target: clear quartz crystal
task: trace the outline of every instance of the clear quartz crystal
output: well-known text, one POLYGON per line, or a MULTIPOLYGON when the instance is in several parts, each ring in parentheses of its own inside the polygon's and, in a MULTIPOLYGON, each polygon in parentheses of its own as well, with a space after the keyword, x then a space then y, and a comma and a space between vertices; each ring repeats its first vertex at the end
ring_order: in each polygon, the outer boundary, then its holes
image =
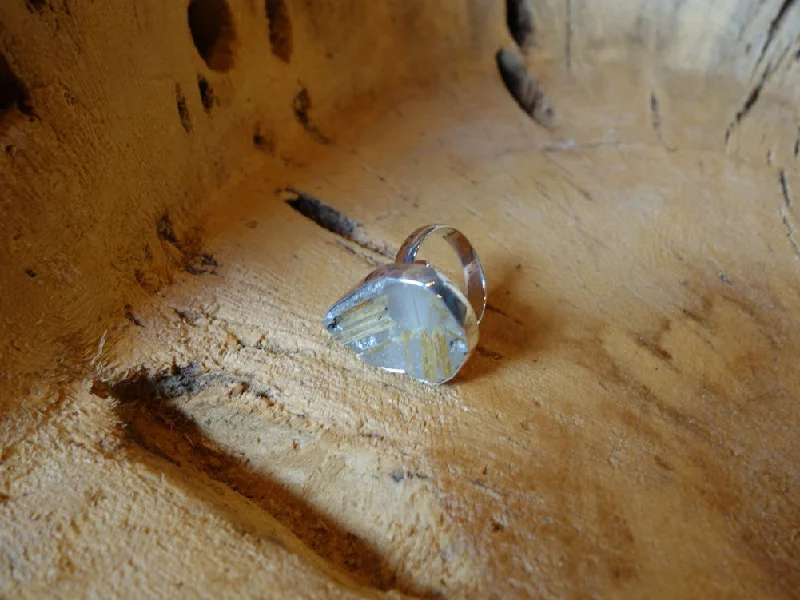
POLYGON ((478 340, 474 312, 462 294, 453 284, 427 266, 408 264, 385 268, 331 308, 325 320, 326 326, 333 336, 351 349, 365 362, 392 371, 407 373, 418 379, 432 383, 440 383, 453 377, 466 360, 478 340))

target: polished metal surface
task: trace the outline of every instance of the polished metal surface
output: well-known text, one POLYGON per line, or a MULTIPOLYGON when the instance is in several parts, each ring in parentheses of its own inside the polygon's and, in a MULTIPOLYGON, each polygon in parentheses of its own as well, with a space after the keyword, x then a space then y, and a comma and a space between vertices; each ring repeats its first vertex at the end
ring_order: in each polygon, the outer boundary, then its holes
POLYGON ((477 254, 465 236, 450 226, 430 225, 416 231, 402 244, 396 263, 377 268, 357 287, 334 304, 326 314, 323 323, 332 336, 353 351, 363 361, 390 371, 406 373, 418 380, 433 384, 443 383, 455 376, 478 344, 478 325, 486 304, 485 279, 477 254), (427 237, 435 233, 447 240, 458 256, 464 270, 467 295, 433 266, 416 262, 417 252, 427 237))
POLYGON ((435 234, 446 240, 456 253, 463 267, 466 286, 466 295, 476 315, 479 324, 482 319, 487 301, 485 275, 481 263, 475 250, 467 238, 459 231, 452 227, 444 225, 427 225, 416 230, 408 237, 401 247, 396 257, 396 263, 410 263, 416 261, 416 256, 421 246, 430 235, 435 234))

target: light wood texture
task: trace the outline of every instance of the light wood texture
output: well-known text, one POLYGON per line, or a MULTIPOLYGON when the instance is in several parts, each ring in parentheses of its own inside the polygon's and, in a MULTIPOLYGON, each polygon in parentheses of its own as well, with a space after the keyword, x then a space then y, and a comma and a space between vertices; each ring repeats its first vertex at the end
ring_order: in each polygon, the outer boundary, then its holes
POLYGON ((352 597, 789 598, 800 590, 800 437, 800 314, 797 126, 800 122, 799 3, 684 2, 534 3, 535 40, 524 61, 555 109, 556 123, 543 129, 517 107, 496 72, 494 53, 501 46, 514 51, 501 3, 258 3, 228 0, 237 41, 206 65, 193 46, 184 6, 137 1, 129 14, 95 3, 30 3, 0 8, 0 49, 28 96, 2 115, 0 181, 3 201, 2 310, 4 393, 0 439, 0 594, 10 597, 352 597), (456 225, 475 243, 487 272, 489 302, 478 351, 452 385, 431 388, 363 365, 331 340, 320 325, 325 310, 418 226, 432 221, 456 225), (310 194, 359 225, 349 239, 322 228, 284 202, 299 193, 310 194), (200 94, 197 73, 208 81, 216 101, 200 94))

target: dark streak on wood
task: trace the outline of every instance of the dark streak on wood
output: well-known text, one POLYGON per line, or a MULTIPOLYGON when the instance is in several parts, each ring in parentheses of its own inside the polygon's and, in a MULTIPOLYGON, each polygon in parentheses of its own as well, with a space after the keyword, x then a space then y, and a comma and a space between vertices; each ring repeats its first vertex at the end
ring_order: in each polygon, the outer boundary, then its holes
POLYGON ((206 113, 210 113, 213 108, 218 102, 211 85, 203 75, 198 74, 197 78, 198 88, 202 105, 206 113))
POLYGON ((654 130, 658 131, 661 125, 660 113, 660 109, 659 102, 655 93, 656 92, 651 92, 650 106, 651 110, 651 123, 654 130))
POLYGON ((184 263, 184 269, 189 273, 196 276, 200 275, 209 274, 216 275, 219 264, 215 257, 209 253, 200 253, 199 255, 187 257, 184 263))
POLYGON ((672 360, 672 354, 659 345, 641 336, 637 336, 635 340, 638 345, 660 359, 668 361, 672 360))
POLYGON ((486 311, 498 314, 506 318, 511 320, 515 323, 519 325, 524 325, 523 321, 511 315, 502 309, 492 304, 487 303, 485 309, 486 311))
POLYGON ((658 466, 666 470, 671 472, 675 470, 666 460, 659 455, 655 455, 654 458, 655 461, 658 466))
POLYGON ((771 21, 768 29, 765 41, 763 45, 758 59, 756 63, 756 68, 761 64, 767 52, 773 41, 775 36, 782 24, 790 7, 793 5, 796 0, 784 0, 775 16, 771 21))
POLYGON ((789 221, 787 216, 784 214, 782 217, 782 221, 787 231, 786 236, 798 257, 800 257, 800 246, 794 239, 794 229, 789 221))
POLYGON ((785 170, 781 170, 779 176, 781 188, 784 200, 787 208, 789 209, 793 209, 793 202, 790 188, 786 172, 785 170))
POLYGON ((504 358, 502 354, 490 350, 481 346, 477 346, 475 350, 478 355, 482 357, 488 358, 492 360, 500 361, 504 358))
POLYGON ((638 345, 660 359, 667 361, 672 361, 672 354, 658 344, 642 336, 638 336, 634 339, 638 345))
POLYGON ((551 128, 555 122, 555 113, 550 101, 542 91, 538 80, 529 73, 525 64, 512 50, 500 49, 495 55, 498 71, 507 90, 524 112, 540 125, 551 128))
POLYGON ((181 310, 173 307, 172 309, 183 322, 192 326, 202 318, 202 314, 189 310, 181 310))
POLYGON ((337 246, 343 249, 349 253, 354 255, 363 260, 373 267, 381 264, 371 256, 358 251, 343 240, 336 240, 335 242, 337 246))
POLYGON ((800 245, 794 238, 795 230, 789 217, 793 214, 793 202, 791 190, 789 184, 787 175, 785 170, 781 170, 780 175, 780 184, 785 206, 781 208, 781 219, 786 231, 786 236, 796 255, 800 258, 800 245))
POLYGON ((660 103, 655 93, 656 92, 651 92, 650 104, 651 118, 651 124, 653 129, 656 134, 660 144, 669 152, 673 152, 677 149, 667 145, 663 138, 661 123, 662 125, 660 110, 660 103))
MULTIPOLYGON (((727 127, 725 135, 725 148, 727 149, 732 134, 734 130, 750 112, 760 97, 763 90, 770 78, 778 68, 788 55, 790 49, 788 45, 774 63, 768 62, 762 73, 758 83, 752 88, 743 103, 741 108, 737 112, 734 118, 727 127)), ((785 0, 790 3, 796 0, 785 0)))
POLYGON ((31 98, 28 88, 14 72, 6 59, 4 55, 0 54, 0 116, 7 111, 15 109, 23 115, 30 117, 35 117, 35 112, 31 103, 31 98))
POLYGON ((265 9, 268 22, 270 47, 273 54, 281 60, 288 64, 290 60, 293 48, 293 42, 292 25, 287 6, 284 0, 265 0, 265 9))
POLYGON ((771 72, 771 64, 768 64, 761 77, 757 85, 752 88, 739 111, 735 114, 735 123, 738 124, 746 117, 759 98, 762 90, 771 72))
POLYGON ((573 13, 572 0, 566 0, 566 21, 565 44, 565 61, 568 71, 571 67, 572 61, 572 49, 573 27, 573 13))
MULTIPOLYGON (((358 222, 350 218, 334 207, 327 204, 310 194, 289 188, 282 190, 291 195, 285 202, 293 209, 326 230, 364 249, 394 260, 394 254, 388 250, 385 244, 376 243, 368 238, 363 232, 363 226, 358 222)), ((352 248, 341 246, 354 253, 352 248)))
POLYGON ((193 128, 191 117, 186 101, 186 99, 181 90, 180 86, 176 83, 175 91, 176 101, 176 105, 182 127, 186 133, 191 133, 193 128))
POLYGON ((683 314, 692 320, 701 325, 705 326, 706 322, 704 318, 692 311, 684 308, 682 310, 683 314))
MULTIPOLYGON (((276 147, 274 137, 269 131, 262 130, 261 126, 258 122, 254 127, 253 135, 252 139, 254 148, 269 154, 274 154, 276 147)), ((250 221, 247 223, 254 223, 254 221, 250 221)))
POLYGON ((309 93, 306 88, 302 88, 295 97, 292 105, 295 118, 302 126, 309 135, 316 141, 324 145, 329 145, 332 141, 320 132, 317 126, 311 122, 309 113, 312 107, 312 101, 309 93))
POLYGON ((501 497, 506 497, 506 494, 494 488, 489 485, 484 481, 477 479, 471 481, 471 483, 476 486, 490 492, 494 495, 501 497))
POLYGON ((126 303, 124 310, 125 318, 129 321, 135 325, 139 327, 144 327, 144 324, 133 314, 132 310, 132 306, 126 303))
MULTIPOLYGON (((797 135, 793 150, 793 155, 797 158, 800 154, 800 127, 798 127, 797 131, 797 135)), ((800 49, 798 51, 798 55, 796 56, 800 57, 800 49)))
POLYGON ((178 248, 180 248, 169 213, 165 212, 159 218, 156 224, 156 232, 158 239, 170 243, 178 248))
POLYGON ((523 52, 530 48, 534 43, 535 27, 531 0, 506 0, 506 20, 507 26, 512 37, 523 52))

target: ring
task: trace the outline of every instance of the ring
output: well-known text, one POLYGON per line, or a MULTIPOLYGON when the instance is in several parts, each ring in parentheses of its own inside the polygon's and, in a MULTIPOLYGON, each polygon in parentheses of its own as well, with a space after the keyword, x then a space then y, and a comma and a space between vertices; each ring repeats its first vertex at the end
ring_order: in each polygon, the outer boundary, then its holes
POLYGON ((349 348, 364 362, 392 372, 405 373, 424 383, 440 384, 452 379, 464 365, 478 343, 478 327, 486 307, 486 288, 484 272, 475 249, 461 232, 446 225, 428 225, 413 232, 401 246, 394 263, 378 267, 357 287, 334 304, 324 317, 323 324, 333 337, 349 348), (433 233, 446 240, 459 258, 464 274, 466 293, 427 262, 415 259, 420 247, 433 233))

